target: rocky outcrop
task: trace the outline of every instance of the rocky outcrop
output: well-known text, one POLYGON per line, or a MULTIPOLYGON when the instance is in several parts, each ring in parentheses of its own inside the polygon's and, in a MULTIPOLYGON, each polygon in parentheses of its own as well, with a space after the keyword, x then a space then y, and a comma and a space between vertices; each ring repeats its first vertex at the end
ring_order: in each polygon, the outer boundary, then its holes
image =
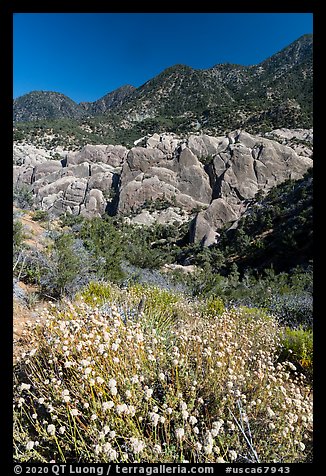
MULTIPOLYGON (((224 150, 212 155, 210 163, 206 166, 212 188, 212 201, 207 210, 199 213, 193 222, 191 236, 193 241, 201 241, 204 245, 208 246, 216 241, 216 233, 227 223, 232 223, 238 219, 259 190, 266 192, 276 185, 288 179, 300 179, 308 168, 312 166, 312 160, 306 157, 298 156, 294 150, 290 147, 268 139, 238 131, 228 135, 229 144, 224 150)), ((221 138, 218 143, 223 143, 221 138)))
MULTIPOLYGON (((54 160, 32 147, 15 149, 14 182, 17 186, 29 185, 34 194, 35 206, 55 215, 65 213, 80 214, 86 217, 101 216, 106 210, 129 217, 132 223, 149 225, 155 222, 168 224, 192 219, 190 239, 208 246, 216 241, 219 232, 225 225, 235 223, 246 209, 258 191, 266 192, 274 186, 288 179, 299 179, 312 164, 310 157, 298 154, 290 146, 266 137, 255 136, 239 130, 222 137, 212 137, 204 134, 192 135, 185 139, 172 134, 157 134, 143 138, 131 149, 118 145, 87 145, 77 152, 66 153, 64 160, 54 160), (23 149, 27 155, 23 157, 23 149)), ((307 140, 312 137, 312 131, 305 133, 301 130, 299 135, 307 140)), ((277 134, 293 139, 290 132, 283 130, 277 134)))

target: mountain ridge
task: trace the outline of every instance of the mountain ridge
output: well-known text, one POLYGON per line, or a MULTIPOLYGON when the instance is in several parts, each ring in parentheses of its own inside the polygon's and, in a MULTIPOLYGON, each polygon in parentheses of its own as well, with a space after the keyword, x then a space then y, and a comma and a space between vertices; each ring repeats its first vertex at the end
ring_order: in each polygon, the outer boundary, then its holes
POLYGON ((219 64, 207 69, 197 69, 181 64, 172 65, 137 88, 130 85, 122 86, 93 102, 76 103, 60 93, 50 92, 37 93, 32 92, 14 100, 14 124, 19 128, 23 121, 28 129, 27 123, 41 124, 43 130, 48 127, 48 135, 55 134, 62 135, 62 124, 56 125, 56 121, 65 120, 70 122, 68 129, 74 128, 74 135, 81 138, 80 146, 87 143, 123 143, 128 146, 139 137, 157 132, 193 133, 198 130, 205 133, 218 135, 241 127, 253 133, 262 132, 284 127, 297 128, 312 128, 313 68, 312 57, 313 35, 304 35, 288 46, 257 65, 247 66, 227 63, 219 64), (45 99, 48 93, 49 98, 48 109, 45 99), (54 122, 47 126, 46 121, 54 122))

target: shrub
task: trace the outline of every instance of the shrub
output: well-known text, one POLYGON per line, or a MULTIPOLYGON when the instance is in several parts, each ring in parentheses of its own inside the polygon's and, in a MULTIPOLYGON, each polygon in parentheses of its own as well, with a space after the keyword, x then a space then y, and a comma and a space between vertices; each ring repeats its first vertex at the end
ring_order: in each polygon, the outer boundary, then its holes
POLYGON ((25 236, 22 223, 18 220, 14 220, 13 225, 13 248, 14 254, 18 252, 22 247, 24 240, 25 236))
POLYGON ((33 194, 31 190, 28 186, 29 185, 22 184, 20 185, 16 185, 13 191, 13 201, 16 206, 20 208, 28 210, 32 208, 33 204, 33 194))
MULTIPOLYGON (((106 306, 79 302, 56 305, 44 313, 45 325, 31 323, 30 334, 31 349, 22 355, 14 371, 14 460, 34 462, 107 462, 111 461, 133 463, 183 462, 198 463, 231 462, 285 463, 310 461, 312 418, 311 388, 299 374, 289 377, 288 364, 276 363, 279 330, 275 321, 255 313, 236 309, 226 311, 217 318, 207 315, 202 319, 195 309, 191 311, 178 297, 149 288, 134 286, 128 290, 120 290, 117 304, 112 301, 110 291, 102 289, 109 299, 106 306), (121 302, 135 302, 145 293, 147 297, 145 308, 136 320, 125 320, 121 312, 121 302), (186 312, 180 313, 177 321, 169 321, 170 331, 169 337, 148 323, 161 322, 161 315, 168 316, 176 306, 184 306, 186 312)), ((132 317, 134 307, 125 304, 128 315, 132 317)), ((96 286, 95 293, 102 292, 96 286)))
POLYGON ((293 329, 286 327, 281 335, 281 342, 280 361, 290 361, 301 370, 303 369, 312 378, 313 364, 313 334, 312 330, 308 330, 301 328, 293 329))
POLYGON ((91 266, 94 262, 80 240, 75 240, 73 236, 69 233, 62 233, 55 238, 53 246, 50 252, 49 263, 47 267, 43 268, 40 279, 41 291, 44 294, 56 298, 66 295, 72 295, 77 292, 80 287, 84 285, 95 276, 91 266))
POLYGON ((33 214, 32 219, 35 221, 47 221, 49 219, 49 215, 47 211, 41 210, 36 210, 33 214))
POLYGON ((201 310, 203 314, 211 317, 215 317, 220 315, 225 311, 225 307, 222 299, 214 297, 210 297, 205 301, 201 310))

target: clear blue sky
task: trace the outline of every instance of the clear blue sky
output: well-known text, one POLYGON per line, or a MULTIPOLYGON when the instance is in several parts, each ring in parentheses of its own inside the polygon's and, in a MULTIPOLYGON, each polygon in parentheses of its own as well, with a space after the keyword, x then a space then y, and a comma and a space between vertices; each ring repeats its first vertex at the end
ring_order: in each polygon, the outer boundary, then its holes
POLYGON ((77 102, 92 101, 125 84, 131 84, 138 87, 168 67, 178 63, 186 64, 194 68, 209 68, 216 64, 228 62, 246 65, 257 64, 286 46, 305 33, 312 33, 313 14, 296 13, 242 13, 103 13, 99 14, 69 13, 19 13, 14 15, 13 63, 14 67, 14 98, 34 90, 48 90, 62 92, 77 102))

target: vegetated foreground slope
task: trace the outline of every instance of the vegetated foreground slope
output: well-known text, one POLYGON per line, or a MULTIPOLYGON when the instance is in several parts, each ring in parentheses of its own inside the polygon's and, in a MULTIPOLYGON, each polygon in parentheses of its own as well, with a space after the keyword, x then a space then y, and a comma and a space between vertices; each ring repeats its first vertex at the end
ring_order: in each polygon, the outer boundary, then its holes
POLYGON ((287 360, 286 348, 290 341, 274 320, 262 310, 245 308, 224 309, 219 300, 186 303, 183 296, 155 288, 134 285, 125 290, 101 283, 89 285, 73 302, 60 303, 46 312, 46 325, 33 324, 30 331, 31 349, 25 352, 15 370, 14 407, 14 461, 47 462, 172 462, 209 463, 216 462, 283 463, 311 461, 312 427, 311 386, 293 363, 287 360), (145 303, 141 312, 138 305, 141 299, 145 303))

